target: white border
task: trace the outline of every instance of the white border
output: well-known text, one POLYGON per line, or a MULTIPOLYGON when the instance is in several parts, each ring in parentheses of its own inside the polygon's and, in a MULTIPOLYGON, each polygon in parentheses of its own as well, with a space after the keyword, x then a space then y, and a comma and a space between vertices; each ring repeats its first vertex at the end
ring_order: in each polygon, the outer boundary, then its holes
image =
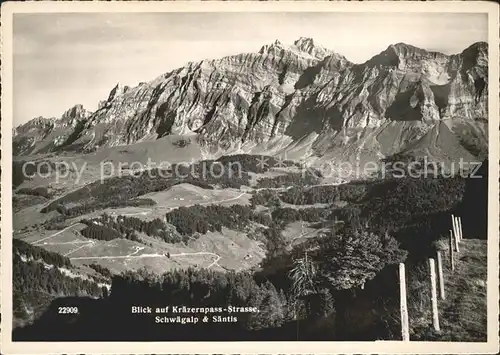
POLYGON ((1 237, 1 275, 2 353, 9 354, 73 353, 78 354, 130 354, 134 353, 157 354, 175 353, 236 354, 242 353, 265 354, 298 354, 327 353, 356 354, 364 353, 387 354, 457 354, 474 353, 483 354, 499 352, 499 329, 498 325, 499 305, 499 238, 498 188, 499 136, 498 100, 499 66, 499 6, 494 2, 472 1, 395 2, 389 1, 348 2, 298 1, 249 2, 189 1, 162 2, 69 2, 41 1, 37 2, 8 2, 1 5, 2 64, 1 131, 2 166, 1 183, 1 237), (12 264, 12 191, 11 187, 12 133, 12 95, 13 91, 12 74, 12 21, 15 13, 84 12, 264 12, 330 12, 435 12, 488 13, 489 23, 489 116, 489 180, 488 259, 488 341, 484 343, 446 342, 413 342, 390 341, 368 342, 12 342, 12 297, 11 286, 12 264))

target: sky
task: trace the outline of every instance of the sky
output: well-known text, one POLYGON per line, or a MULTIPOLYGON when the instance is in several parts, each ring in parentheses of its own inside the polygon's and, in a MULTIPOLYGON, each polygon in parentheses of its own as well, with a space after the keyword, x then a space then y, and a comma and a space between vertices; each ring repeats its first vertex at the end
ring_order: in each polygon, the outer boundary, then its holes
POLYGON ((72 13, 14 14, 14 60, 14 126, 36 117, 60 117, 62 113, 76 104, 83 104, 86 109, 94 111, 99 101, 106 99, 110 91, 118 82, 124 85, 134 86, 141 82, 151 80, 190 61, 216 58, 244 52, 257 52, 264 44, 270 44, 277 39, 286 44, 291 44, 300 37, 312 37, 315 42, 344 56, 355 63, 361 63, 384 50, 391 44, 402 42, 429 50, 452 54, 459 53, 474 42, 487 41, 487 14, 441 13, 343 13, 336 12, 297 13, 219 13, 72 13))

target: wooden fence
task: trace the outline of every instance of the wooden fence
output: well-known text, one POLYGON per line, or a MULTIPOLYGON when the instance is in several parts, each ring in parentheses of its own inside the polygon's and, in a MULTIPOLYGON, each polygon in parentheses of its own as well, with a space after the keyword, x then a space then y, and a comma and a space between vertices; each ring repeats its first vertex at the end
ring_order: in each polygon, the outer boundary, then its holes
MULTIPOLYGON (((432 323, 435 331, 439 332, 440 328, 438 308, 439 307, 437 286, 439 285, 439 297, 442 301, 446 299, 443 271, 443 265, 441 252, 437 251, 436 255, 437 263, 437 273, 436 270, 436 263, 434 258, 429 258, 428 262, 429 266, 429 276, 430 280, 429 284, 431 296, 432 323)), ((401 337, 403 341, 410 341, 409 328, 409 324, 406 283, 405 267, 404 263, 399 263, 400 299, 401 327, 401 337)), ((460 252, 460 243, 463 239, 461 218, 453 215, 451 217, 452 222, 451 224, 452 228, 449 235, 449 256, 450 268, 453 272, 455 269, 455 260, 459 258, 455 256, 460 252)))

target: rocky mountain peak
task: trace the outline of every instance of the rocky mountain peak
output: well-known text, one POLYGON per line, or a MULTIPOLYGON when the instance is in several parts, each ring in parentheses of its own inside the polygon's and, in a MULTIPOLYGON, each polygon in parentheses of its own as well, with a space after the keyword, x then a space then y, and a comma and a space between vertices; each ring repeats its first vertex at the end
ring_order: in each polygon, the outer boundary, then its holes
POLYGON ((86 110, 81 104, 77 104, 62 114, 60 121, 59 119, 56 123, 63 126, 70 126, 74 127, 78 121, 88 118, 91 114, 91 112, 86 110))
POLYGON ((128 91, 129 87, 123 85, 118 82, 115 86, 111 91, 109 95, 107 100, 108 102, 112 101, 112 100, 128 91))
POLYGON ((312 38, 306 37, 301 37, 295 41, 294 45, 297 49, 321 60, 327 56, 333 54, 333 52, 317 44, 312 38))
POLYGON ((294 41, 294 45, 298 48, 302 50, 307 51, 311 48, 314 47, 314 42, 313 38, 307 37, 298 37, 300 38, 294 41))
POLYGON ((412 45, 407 44, 402 42, 400 42, 393 44, 389 45, 388 49, 389 48, 397 52, 398 53, 404 53, 404 52, 408 53, 422 51, 425 51, 421 49, 412 45))
MULTIPOLYGON (((48 151, 61 147, 89 150, 157 139, 170 135, 196 133, 203 149, 214 149, 223 141, 225 145, 235 147, 239 144, 278 147, 271 145, 279 141, 285 144, 307 144, 304 148, 319 156, 327 154, 351 156, 345 150, 345 138, 354 144, 360 136, 335 138, 344 127, 376 131, 380 141, 366 142, 376 156, 396 153, 406 147, 407 143, 420 137, 431 126, 442 119, 465 120, 473 125, 487 118, 487 45, 483 43, 474 44, 461 53, 451 56, 418 48, 404 43, 399 43, 389 46, 364 64, 353 64, 342 56, 321 46, 311 38, 302 37, 287 46, 278 40, 262 47, 258 53, 243 53, 222 58, 191 62, 142 85, 129 89, 119 83, 112 89, 108 97, 88 119, 84 125, 68 125, 63 130, 59 122, 21 134, 16 139, 17 153, 48 151), (390 129, 385 129, 387 121, 391 121, 390 129)), ((69 121, 74 122, 88 114, 80 104, 63 114, 69 121)))
POLYGON ((476 42, 470 46, 465 49, 462 53, 463 57, 467 60, 468 60, 472 61, 472 65, 477 62, 481 62, 482 65, 487 65, 488 49, 488 43, 484 42, 476 42))
POLYGON ((83 106, 82 104, 78 104, 64 112, 61 118, 64 119, 82 118, 88 115, 89 113, 83 106))
POLYGON ((38 116, 25 123, 18 126, 14 128, 14 137, 18 134, 24 133, 35 129, 46 129, 53 126, 56 119, 52 117, 51 118, 47 118, 42 116, 38 116))
POLYGON ((466 51, 473 48, 480 51, 488 51, 488 43, 486 42, 481 41, 473 44, 463 51, 466 51))
POLYGON ((364 65, 370 67, 380 66, 391 67, 395 67, 401 70, 408 70, 414 72, 419 72, 430 61, 443 64, 448 61, 450 57, 440 52, 429 51, 401 42, 399 43, 389 45, 385 50, 368 60, 364 65))
POLYGON ((271 44, 263 45, 259 51, 260 54, 276 54, 276 53, 286 49, 288 49, 282 42, 277 39, 271 44))
POLYGON ((311 38, 301 37, 294 41, 292 45, 287 45, 283 43, 277 39, 271 44, 265 45, 259 50, 259 54, 269 54, 281 56, 285 53, 292 53, 301 57, 308 58, 306 59, 322 60, 329 55, 333 54, 333 52, 319 45, 311 38))
POLYGON ((275 46, 283 46, 283 43, 277 39, 273 42, 274 47, 275 46))
POLYGON ((390 46, 395 53, 401 58, 406 59, 413 59, 417 60, 424 59, 422 60, 428 59, 435 60, 433 59, 440 60, 446 60, 450 57, 442 53, 434 51, 430 51, 420 48, 408 44, 402 43, 397 43, 397 44, 390 46))

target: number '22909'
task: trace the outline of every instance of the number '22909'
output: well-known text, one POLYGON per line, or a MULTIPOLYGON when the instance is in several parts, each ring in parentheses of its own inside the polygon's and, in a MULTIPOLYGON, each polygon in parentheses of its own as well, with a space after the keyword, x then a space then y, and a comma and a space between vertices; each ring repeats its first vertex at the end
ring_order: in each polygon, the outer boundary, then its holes
POLYGON ((58 313, 61 314, 77 314, 78 312, 78 307, 58 307, 58 313))

